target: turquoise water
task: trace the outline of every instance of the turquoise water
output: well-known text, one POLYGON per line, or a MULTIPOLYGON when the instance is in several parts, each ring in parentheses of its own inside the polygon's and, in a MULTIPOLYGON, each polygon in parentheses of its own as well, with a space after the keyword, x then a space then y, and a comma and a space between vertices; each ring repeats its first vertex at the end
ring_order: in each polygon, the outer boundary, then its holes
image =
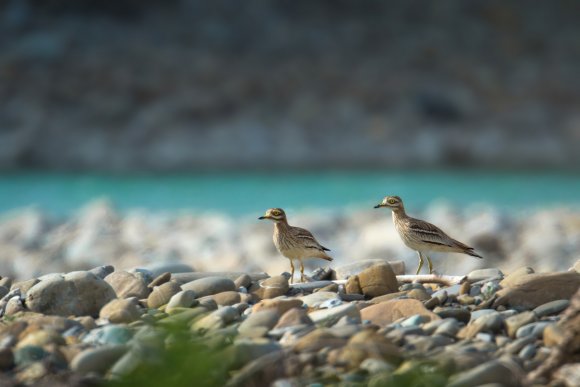
POLYGON ((0 213, 33 205, 56 215, 68 214, 96 198, 109 198, 119 209, 142 208, 153 210, 182 210, 223 212, 236 216, 262 213, 268 207, 283 207, 289 209, 303 209, 312 207, 335 208, 369 208, 387 194, 401 195, 409 207, 421 208, 433 200, 444 199, 462 206, 477 203, 492 203, 506 209, 519 209, 568 205, 580 208, 580 177, 573 173, 512 173, 452 171, 431 172, 322 171, 303 173, 294 172, 272 173, 231 173, 118 176, 114 175, 48 173, 21 173, 0 175, 0 213))

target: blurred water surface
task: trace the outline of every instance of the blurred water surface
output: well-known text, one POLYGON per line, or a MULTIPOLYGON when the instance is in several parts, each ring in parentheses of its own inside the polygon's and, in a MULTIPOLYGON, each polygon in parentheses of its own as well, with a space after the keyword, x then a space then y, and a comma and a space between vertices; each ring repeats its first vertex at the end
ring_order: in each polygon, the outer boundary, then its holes
POLYGON ((225 172, 200 174, 138 175, 113 175, 27 172, 0 175, 0 213, 30 206, 36 206, 54 215, 68 215, 94 198, 108 198, 122 211, 133 207, 156 211, 222 212, 234 216, 254 215, 269 207, 277 206, 295 210, 302 210, 310 208, 343 209, 365 208, 376 203, 385 194, 401 195, 409 208, 422 208, 434 200, 443 199, 461 206, 479 203, 493 204, 500 208, 518 210, 566 205, 580 207, 580 179, 577 174, 565 172, 542 172, 538 173, 475 171, 421 171, 399 172, 359 171, 269 172, 225 172))

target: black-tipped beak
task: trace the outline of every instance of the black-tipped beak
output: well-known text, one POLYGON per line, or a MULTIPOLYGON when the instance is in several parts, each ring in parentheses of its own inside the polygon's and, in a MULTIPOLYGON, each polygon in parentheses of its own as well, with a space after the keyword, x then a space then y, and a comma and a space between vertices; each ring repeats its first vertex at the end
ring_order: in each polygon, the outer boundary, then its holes
POLYGON ((257 219, 262 220, 267 218, 265 216, 261 216, 257 219))
POLYGON ((376 209, 381 207, 381 204, 378 204, 373 207, 376 209))

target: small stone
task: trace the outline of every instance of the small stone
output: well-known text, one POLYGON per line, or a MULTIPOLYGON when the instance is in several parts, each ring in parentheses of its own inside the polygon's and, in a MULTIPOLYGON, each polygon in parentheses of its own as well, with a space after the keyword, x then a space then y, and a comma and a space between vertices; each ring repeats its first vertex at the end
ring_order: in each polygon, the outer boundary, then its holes
POLYGON ((281 315, 274 309, 269 310, 263 310, 250 314, 247 319, 242 322, 238 328, 238 331, 241 336, 248 337, 263 337, 276 325, 281 315))
POLYGON ((181 287, 176 283, 171 281, 155 287, 147 299, 147 306, 150 308, 158 308, 168 303, 171 298, 176 294, 182 291, 181 287))
POLYGON ((150 290, 147 286, 144 275, 141 273, 132 273, 125 271, 117 271, 119 272, 114 272, 105 277, 105 282, 109 283, 115 292, 118 298, 124 298, 135 297, 139 299, 143 299, 148 297, 150 290))
POLYGON ((494 268, 489 268, 485 269, 478 269, 471 272, 467 275, 467 280, 472 283, 487 280, 499 278, 503 278, 503 274, 500 269, 494 268))
POLYGON ((351 276, 356 275, 360 273, 364 270, 370 267, 374 266, 378 264, 389 263, 393 271, 397 275, 401 275, 405 274, 405 266, 403 261, 388 261, 381 259, 368 259, 364 260, 360 260, 352 263, 337 267, 334 270, 334 275, 332 279, 337 280, 342 280, 347 279, 351 276))
POLYGON ((358 275, 354 275, 349 277, 345 285, 345 290, 347 294, 361 294, 363 293, 360 285, 360 281, 358 275))
POLYGON ((532 311, 540 318, 547 316, 552 315, 558 314, 568 308, 570 304, 570 300, 555 300, 539 306, 532 311))
POLYGON ((275 276, 261 281, 257 284, 253 284, 249 291, 254 294, 261 299, 266 299, 273 298, 284 295, 288 292, 289 289, 288 278, 282 275, 278 276, 275 276))
POLYGON ((521 326, 527 325, 537 320, 535 313, 530 311, 526 311, 521 313, 505 319, 505 323, 508 335, 512 338, 516 337, 516 333, 521 326))
POLYGON ((343 347, 347 343, 346 339, 337 337, 331 333, 326 329, 317 329, 300 338, 294 345, 293 349, 297 352, 311 352, 318 351, 325 347, 332 348, 336 348, 343 347))
POLYGON ((166 272, 175 273, 187 273, 195 271, 191 266, 180 262, 157 262, 159 263, 154 263, 144 268, 151 272, 154 278, 166 272))
POLYGON ((337 293, 339 290, 339 285, 335 283, 331 283, 331 284, 315 290, 315 292, 319 292, 321 291, 326 292, 330 292, 337 293))
POLYGON ((443 323, 438 326, 434 333, 436 335, 440 335, 450 337, 455 337, 459 331, 460 329, 459 324, 457 320, 452 318, 448 318, 450 319, 445 319, 443 323))
POLYGON ((436 297, 433 297, 428 300, 424 302, 424 306, 428 309, 433 309, 438 306, 440 305, 440 299, 436 297))
POLYGON ((338 320, 344 316, 349 316, 360 321, 361 315, 358 308, 353 304, 346 304, 334 308, 328 309, 324 309, 317 311, 309 313, 309 317, 315 324, 328 327, 334 325, 338 320))
POLYGON ((566 364, 562 366, 555 372, 553 376, 555 380, 559 381, 563 381, 564 385, 568 387, 569 386, 580 386, 580 364, 577 362, 575 363, 566 364))
POLYGON ((398 283, 395 275, 391 267, 387 262, 382 264, 376 265, 368 268, 359 273, 358 276, 360 287, 364 295, 371 298, 398 291, 398 283))
POLYGON ((401 318, 416 315, 421 315, 427 317, 431 321, 441 318, 425 308, 421 301, 410 299, 403 299, 399 300, 393 300, 375 304, 361 310, 361 316, 363 320, 368 320, 380 326, 385 326, 401 318))
POLYGON ((418 314, 407 318, 403 321, 401 322, 401 326, 404 327, 413 327, 411 326, 417 327, 426 322, 429 322, 430 320, 429 318, 423 315, 418 314))
POLYGON ((196 296, 195 292, 191 290, 182 290, 171 297, 167 304, 166 311, 168 311, 174 308, 190 308, 197 305, 196 296))
POLYGON ((11 290, 12 282, 13 284, 13 279, 10 277, 2 277, 4 278, 0 278, 0 286, 6 287, 6 288, 11 290))
POLYGON ((93 274, 101 279, 103 279, 115 271, 114 267, 110 265, 102 265, 104 266, 99 266, 89 270, 89 272, 93 274))
POLYGON ((281 298, 276 298, 274 299, 266 299, 259 302, 253 306, 252 310, 254 313, 263 310, 273 310, 277 311, 279 315, 283 315, 287 311, 291 309, 301 307, 304 301, 298 299, 294 299, 288 298, 287 299, 281 298))
POLYGON ((471 319, 471 311, 461 308, 444 308, 438 307, 434 309, 434 313, 438 315, 441 318, 445 319, 449 318, 453 318, 463 323, 467 324, 471 319))
POLYGON ((20 348, 28 346, 34 346, 43 347, 47 345, 53 344, 60 345, 64 345, 65 343, 64 339, 55 331, 51 329, 41 329, 29 333, 19 341, 15 348, 20 348))
POLYGON ((215 310, 199 320, 194 323, 192 329, 197 330, 208 331, 220 329, 239 318, 239 315, 237 309, 230 306, 225 306, 221 308, 216 310, 215 310))
POLYGON ((457 301, 462 305, 474 305, 475 303, 475 298, 467 294, 463 294, 457 297, 457 301))
POLYGON ((228 291, 235 291, 236 287, 234 283, 231 279, 223 277, 206 277, 186 283, 180 287, 184 290, 193 290, 196 294, 198 298, 223 292, 228 291))
POLYGON ((252 283, 252 281, 251 277, 247 274, 244 274, 240 276, 234 281, 235 288, 237 289, 241 288, 239 287, 249 288, 252 283))
POLYGON ((388 363, 381 359, 372 358, 368 358, 361 362, 359 368, 366 371, 371 375, 372 375, 384 372, 391 372, 395 370, 395 368, 392 364, 388 363))
POLYGON ((422 289, 413 289, 408 292, 407 295, 410 298, 422 301, 428 300, 431 298, 424 289, 420 288, 422 289))
POLYGON ((160 286, 165 283, 170 281, 172 276, 170 272, 165 272, 160 274, 151 281, 148 285, 148 287, 152 289, 157 286, 160 286))
POLYGON ((471 285, 469 281, 466 281, 462 283, 459 291, 459 295, 470 295, 470 293, 471 285))
POLYGON ((94 344, 105 344, 114 345, 125 344, 131 340, 133 336, 132 330, 126 326, 120 325, 106 325, 96 329, 91 330, 86 336, 84 336, 82 341, 85 343, 94 344))
POLYGON ((275 327, 276 329, 295 326, 300 325, 313 325, 313 321, 310 318, 306 310, 301 308, 293 308, 284 313, 277 323, 275 327))
POLYGON ((40 282, 40 280, 35 278, 29 280, 17 282, 12 284, 10 290, 19 289, 20 289, 21 293, 23 297, 27 294, 28 290, 40 282))
POLYGON ((527 345, 535 342, 537 340, 533 337, 531 336, 527 336, 525 337, 519 338, 510 343, 506 344, 504 348, 503 349, 504 352, 508 354, 515 354, 520 352, 522 348, 523 348, 527 345))
POLYGON ((99 347, 87 349, 81 352, 74 357, 70 365, 71 370, 82 374, 86 374, 94 372, 98 374, 103 375, 126 353, 128 349, 126 345, 107 345, 99 347))
POLYGON ((519 352, 518 356, 524 360, 528 360, 532 359, 535 355, 537 351, 536 346, 535 344, 528 344, 519 352))
POLYGON ((476 319, 458 332, 457 337, 464 339, 472 338, 481 332, 495 333, 499 331, 504 327, 504 323, 503 319, 499 313, 494 311, 495 313, 491 314, 487 314, 480 317, 476 319))
POLYGON ((0 350, 0 371, 7 371, 12 368, 14 367, 14 356, 13 351, 9 348, 3 348, 1 349, 0 350))
POLYGON ((497 314, 497 311, 493 309, 482 309, 478 310, 471 312, 471 320, 472 322, 485 315, 493 314, 497 314))
POLYGON ((42 347, 38 346, 28 345, 30 346, 25 346, 15 349, 14 354, 14 362, 17 367, 24 367, 38 361, 44 359, 48 354, 42 347))
POLYGON ((214 296, 204 296, 206 297, 199 298, 197 301, 199 302, 199 306, 206 308, 208 310, 214 310, 218 309, 218 306, 216 302, 213 297, 214 296))
POLYGON ((212 297, 217 304, 217 305, 224 306, 228 306, 233 305, 240 302, 241 298, 240 294, 236 291, 224 291, 226 292, 221 292, 214 295, 212 297))
POLYGON ((130 299, 115 299, 106 304, 101 310, 99 314, 100 318, 106 319, 113 324, 130 323, 139 319, 141 314, 137 306, 136 298, 130 299))
POLYGON ((553 324, 553 322, 541 321, 525 325, 519 328, 516 333, 516 338, 520 338, 530 336, 537 338, 542 338, 544 330, 548 325, 553 324))

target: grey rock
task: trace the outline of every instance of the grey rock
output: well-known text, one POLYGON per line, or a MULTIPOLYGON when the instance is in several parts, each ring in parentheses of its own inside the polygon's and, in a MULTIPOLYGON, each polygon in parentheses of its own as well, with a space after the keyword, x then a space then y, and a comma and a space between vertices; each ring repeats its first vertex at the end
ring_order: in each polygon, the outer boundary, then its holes
POLYGON ((10 289, 10 290, 19 289, 20 289, 22 295, 25 297, 29 289, 33 287, 35 285, 40 282, 40 280, 35 278, 32 279, 13 283, 10 289))
POLYGON ((174 308, 189 308, 196 305, 199 301, 196 301, 196 293, 192 290, 182 290, 171 297, 167 304, 166 310, 168 311, 174 308))
POLYGON ((422 315, 415 315, 405 319, 401 324, 402 327, 417 327, 426 322, 430 321, 431 320, 427 317, 422 315))
POLYGON ((191 266, 180 262, 161 262, 159 263, 155 263, 145 267, 145 269, 151 272, 154 278, 166 272, 175 273, 187 273, 195 271, 191 266))
POLYGON ((504 352, 508 354, 515 354, 520 352, 525 346, 535 342, 536 338, 532 336, 524 336, 526 337, 519 338, 510 343, 506 344, 504 348, 503 349, 504 352))
POLYGON ((442 320, 443 322, 438 326, 434 332, 434 334, 439 335, 451 337, 455 337, 457 334, 460 328, 458 321, 454 319, 450 318, 448 319, 442 320))
POLYGON ((355 319, 360 322, 361 318, 360 313, 356 305, 352 304, 345 304, 334 308, 321 310, 309 313, 309 317, 315 324, 329 327, 335 324, 338 320, 344 316, 349 316, 355 319))
POLYGON ((33 363, 41 360, 45 358, 48 354, 42 347, 33 345, 29 345, 14 349, 14 364, 18 367, 24 367, 33 363))
POLYGON ((557 314, 567 309, 570 304, 570 300, 557 300, 546 303, 535 308, 533 312, 540 318, 551 315, 557 314))
POLYGON ((305 292, 313 292, 314 290, 322 288, 332 284, 334 283, 331 281, 315 281, 313 282, 295 283, 289 286, 293 289, 299 290, 305 292))
POLYGON ((102 279, 103 279, 115 271, 114 267, 110 265, 105 265, 103 266, 99 266, 89 270, 89 272, 93 274, 102 279))
POLYGON ((537 345, 529 343, 531 344, 527 344, 519 353, 518 356, 524 360, 529 360, 533 358, 537 351, 536 346, 537 345))
POLYGON ((522 372, 519 366, 513 361, 509 361, 492 360, 467 371, 465 371, 453 376, 450 380, 449 387, 468 387, 490 383, 499 383, 510 386, 515 385, 519 385, 519 381, 521 380, 522 372))
POLYGON ((235 279, 234 283, 236 288, 239 289, 240 287, 249 288, 252 282, 252 278, 247 274, 242 274, 242 275, 235 279))
POLYGON ((434 313, 438 315, 443 319, 449 318, 453 318, 459 321, 464 323, 468 323, 472 317, 471 318, 471 313, 469 310, 461 308, 438 308, 440 307, 434 309, 434 313))
POLYGON ((113 288, 118 298, 122 298, 135 297, 139 299, 144 299, 148 297, 150 290, 147 286, 147 279, 144 274, 139 272, 133 273, 125 271, 117 271, 119 272, 114 272, 105 277, 105 281, 113 288))
POLYGON ((137 305, 137 299, 132 298, 130 299, 116 299, 109 302, 100 310, 99 317, 105 319, 114 324, 125 323, 130 323, 139 319, 141 313, 137 305))
POLYGON ((128 351, 128 345, 105 345, 100 347, 87 349, 77 354, 72 360, 70 366, 72 371, 82 374, 95 373, 103 375, 128 351))
POLYGON ((488 268, 486 269, 478 269, 471 272, 467 275, 467 280, 472 283, 491 279, 499 278, 499 279, 503 278, 503 274, 501 270, 496 268, 488 268))
POLYGON ((133 335, 132 330, 126 326, 122 325, 108 325, 95 329, 91 331, 81 340, 85 343, 93 344, 114 345, 119 345, 128 343, 132 339, 133 335))
POLYGON ((195 322, 192 329, 200 330, 204 331, 221 329, 239 317, 238 310, 230 306, 225 306, 210 313, 206 316, 195 322))
POLYGON ((180 287, 184 290, 190 290, 194 291, 198 298, 223 292, 228 291, 236 291, 236 286, 232 280, 228 278, 222 277, 207 277, 201 279, 195 280, 184 284, 180 287))
POLYGON ((371 358, 367 358, 360 364, 359 368, 366 371, 371 375, 377 374, 383 372, 392 372, 396 368, 392 364, 388 363, 381 359, 371 358))
POLYGON ((525 325, 519 328, 516 333, 516 338, 520 338, 530 336, 537 338, 542 338, 544 329, 549 325, 554 323, 552 322, 541 321, 525 325))

